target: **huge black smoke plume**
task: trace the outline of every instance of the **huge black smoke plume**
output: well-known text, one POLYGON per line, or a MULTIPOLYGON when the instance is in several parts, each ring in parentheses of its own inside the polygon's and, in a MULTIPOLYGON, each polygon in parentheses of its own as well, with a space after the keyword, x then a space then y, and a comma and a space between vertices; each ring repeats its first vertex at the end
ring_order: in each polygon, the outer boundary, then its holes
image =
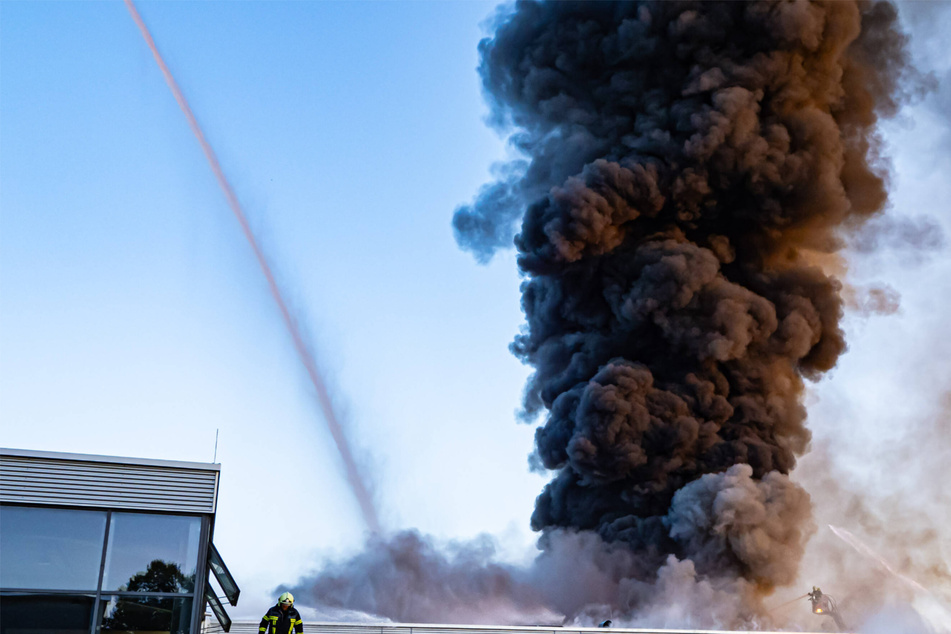
POLYGON ((810 262, 809 251, 832 253, 841 243, 840 231, 855 227, 883 208, 887 194, 882 170, 874 164, 877 116, 894 112, 904 56, 894 8, 882 3, 831 2, 523 3, 481 47, 483 76, 496 120, 516 127, 515 143, 530 159, 519 178, 486 189, 473 206, 459 210, 454 220, 461 244, 485 254, 512 212, 499 213, 498 188, 507 190, 510 203, 527 205, 517 245, 527 326, 512 350, 536 370, 526 390, 526 413, 548 412, 536 436, 536 461, 557 473, 537 501, 531 524, 537 531, 556 527, 597 531, 605 540, 626 542, 650 574, 671 554, 692 559, 703 572, 734 573, 764 587, 792 580, 809 526, 809 497, 785 478, 810 440, 801 399, 804 381, 832 368, 845 346, 839 320, 843 310, 839 283, 810 262))
MULTIPOLYGON (((512 600, 525 594, 520 583, 541 588, 542 602, 570 616, 583 615, 598 603, 629 615, 648 609, 652 587, 663 587, 669 602, 677 579, 690 579, 696 596, 740 595, 740 609, 714 624, 749 623, 764 592, 794 580, 806 539, 814 529, 809 495, 786 477, 811 440, 802 399, 805 379, 815 379, 834 366, 843 349, 841 284, 814 263, 839 250, 845 235, 882 210, 886 200, 886 167, 878 157, 877 120, 897 111, 907 57, 892 5, 876 2, 520 2, 499 20, 494 36, 481 42, 481 73, 495 124, 511 132, 511 142, 524 157, 498 171, 503 176, 453 217, 458 242, 483 261, 511 241, 515 223, 526 325, 511 349, 535 370, 525 391, 525 417, 543 414, 532 462, 555 473, 537 500, 531 527, 543 533, 537 568, 509 579, 512 600), (558 563, 587 539, 590 561, 599 561, 604 583, 597 587, 558 563)), ((344 566, 323 576, 323 590, 357 587, 344 566)), ((390 552, 386 568, 401 558, 390 552)))

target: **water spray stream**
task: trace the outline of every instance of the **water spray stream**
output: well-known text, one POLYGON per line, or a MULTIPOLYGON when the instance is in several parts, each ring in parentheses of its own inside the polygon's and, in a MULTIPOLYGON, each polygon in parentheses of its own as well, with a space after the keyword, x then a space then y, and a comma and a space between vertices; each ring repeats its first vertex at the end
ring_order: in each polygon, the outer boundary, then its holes
POLYGON ((930 595, 930 591, 919 583, 896 570, 882 557, 847 530, 830 524, 829 529, 839 538, 861 554, 873 560, 889 573, 906 584, 914 590, 930 595))
POLYGON ((910 588, 921 602, 916 608, 921 615, 929 619, 934 619, 934 623, 951 623, 951 607, 933 592, 915 580, 893 568, 884 558, 846 529, 829 524, 828 528, 839 538, 859 553, 875 562, 887 572, 910 588))
POLYGON ((201 148, 227 201, 249 244, 266 279, 272 297, 277 305, 286 328, 292 339, 294 347, 305 369, 317 395, 318 402, 345 467, 347 480, 360 508, 367 527, 374 533, 381 532, 376 509, 353 455, 342 426, 335 413, 330 396, 311 353, 305 343, 295 319, 288 307, 267 261, 250 226, 239 202, 199 124, 170 70, 161 56, 149 31, 137 10, 132 0, 125 0, 125 4, 138 27, 201 148))

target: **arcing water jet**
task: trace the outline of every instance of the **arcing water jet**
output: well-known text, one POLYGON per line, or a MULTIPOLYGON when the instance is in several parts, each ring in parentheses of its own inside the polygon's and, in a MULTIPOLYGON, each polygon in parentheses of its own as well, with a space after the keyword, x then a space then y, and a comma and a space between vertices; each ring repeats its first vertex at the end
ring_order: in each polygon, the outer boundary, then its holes
POLYGON ((378 514, 364 478, 354 457, 344 430, 334 410, 330 396, 313 356, 302 337, 299 325, 289 309, 269 264, 248 222, 245 214, 234 192, 186 99, 161 55, 149 31, 137 10, 132 0, 125 0, 125 4, 138 27, 201 148, 218 184, 225 196, 227 203, 239 225, 266 279, 270 293, 277 307, 300 360, 316 393, 318 402, 345 469, 347 482, 359 505, 365 524, 371 532, 378 533, 380 529, 378 514))

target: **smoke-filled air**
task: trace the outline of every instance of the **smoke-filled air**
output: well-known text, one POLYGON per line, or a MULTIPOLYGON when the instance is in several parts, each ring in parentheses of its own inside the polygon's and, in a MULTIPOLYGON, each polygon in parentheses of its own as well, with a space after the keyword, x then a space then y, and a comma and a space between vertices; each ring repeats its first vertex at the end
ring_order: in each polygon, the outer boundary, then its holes
POLYGON ((788 477, 810 442, 803 387, 832 368, 844 349, 842 284, 820 266, 887 204, 887 172, 876 125, 906 97, 907 54, 893 5, 877 2, 521 2, 495 16, 494 32, 480 43, 482 81, 493 124, 508 136, 519 158, 497 169, 498 181, 484 186, 471 204, 458 208, 452 221, 458 243, 482 262, 515 243, 526 323, 510 349, 534 371, 525 389, 522 417, 539 423, 530 464, 553 475, 537 499, 530 524, 539 534, 539 556, 527 567, 498 563, 491 540, 443 546, 413 531, 373 538, 356 558, 329 564, 293 589, 314 602, 404 621, 595 624, 606 617, 630 626, 782 627, 764 605, 772 591, 795 581, 807 541, 817 529, 809 493, 788 477))

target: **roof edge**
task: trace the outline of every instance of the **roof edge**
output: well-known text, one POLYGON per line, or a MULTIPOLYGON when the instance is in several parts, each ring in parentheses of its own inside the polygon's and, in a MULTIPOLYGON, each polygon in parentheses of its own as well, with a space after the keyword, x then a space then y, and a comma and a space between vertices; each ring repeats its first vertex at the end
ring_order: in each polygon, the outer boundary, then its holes
POLYGON ((106 463, 145 466, 150 466, 207 471, 220 471, 220 463, 207 463, 113 456, 89 454, 84 454, 4 448, 0 447, 0 457, 12 457, 81 462, 106 463))

